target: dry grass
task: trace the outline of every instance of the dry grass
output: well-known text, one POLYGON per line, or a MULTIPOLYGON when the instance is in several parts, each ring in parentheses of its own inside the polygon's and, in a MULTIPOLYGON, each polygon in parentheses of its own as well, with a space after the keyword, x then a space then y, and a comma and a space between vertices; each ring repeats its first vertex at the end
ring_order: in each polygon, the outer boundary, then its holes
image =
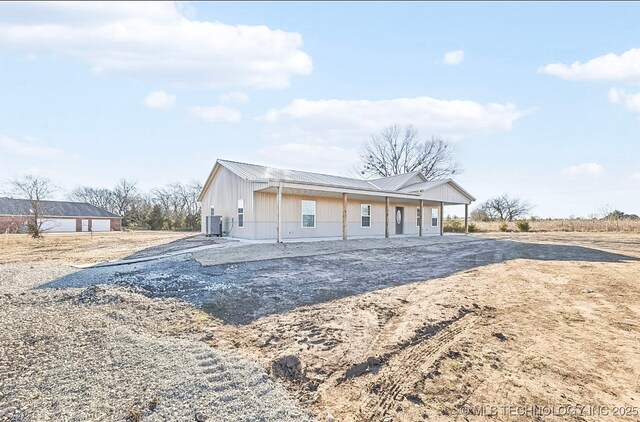
POLYGON ((166 243, 182 238, 195 235, 194 233, 184 232, 166 232, 137 231, 133 232, 113 232, 97 234, 83 233, 70 233, 48 234, 40 239, 34 239, 25 234, 6 234, 0 235, 0 263, 39 261, 51 261, 78 264, 83 264, 99 262, 123 258, 137 251, 150 247, 166 243))
MULTIPOLYGON (((593 220, 563 219, 558 219, 554 220, 536 220, 534 221, 528 220, 530 227, 530 231, 541 232, 617 232, 640 233, 640 220, 621 220, 615 221, 593 220)), ((499 231, 499 222, 477 222, 472 222, 477 226, 480 232, 495 232, 499 231)), ((507 231, 516 231, 515 222, 509 222, 507 225, 507 231)))

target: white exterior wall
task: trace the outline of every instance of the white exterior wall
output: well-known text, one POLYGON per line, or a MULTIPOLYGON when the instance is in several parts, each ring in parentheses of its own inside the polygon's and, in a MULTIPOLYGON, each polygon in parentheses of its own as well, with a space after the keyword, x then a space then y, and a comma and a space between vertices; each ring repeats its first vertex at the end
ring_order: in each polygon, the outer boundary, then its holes
POLYGON ((210 215, 210 207, 214 206, 215 215, 222 215, 222 221, 223 231, 227 232, 231 230, 230 236, 235 237, 251 239, 255 237, 255 229, 253 221, 253 192, 255 184, 247 181, 234 174, 223 166, 219 166, 218 170, 212 182, 203 197, 201 211, 201 232, 205 234, 206 226, 206 217, 210 215), (239 228, 237 224, 237 205, 240 198, 244 203, 244 227, 239 228))
POLYGON ((425 215, 424 230, 424 234, 440 234, 440 226, 442 223, 442 216, 439 215, 438 226, 431 226, 432 218, 431 220, 432 213, 432 209, 436 209, 439 213, 439 206, 429 206, 425 206, 425 215))
POLYGON ((469 199, 459 191, 459 190, 447 183, 441 185, 423 192, 423 196, 427 195, 430 201, 441 201, 447 203, 455 203, 459 204, 470 203, 469 199))
MULTIPOLYGON (((342 237, 342 210, 343 204, 341 198, 333 198, 291 195, 283 194, 282 201, 282 239, 334 237, 342 237), (316 200, 316 228, 302 228, 301 204, 302 200, 316 200)), ((374 236, 385 236, 385 200, 379 201, 348 199, 347 208, 347 238, 374 236), (362 227, 361 221, 361 204, 371 204, 371 227, 362 227)), ((255 192, 255 239, 275 239, 276 235, 277 207, 277 195, 272 193, 255 192)), ((404 218, 403 235, 419 235, 419 228, 416 223, 417 216, 418 200, 408 202, 398 202, 390 201, 389 212, 389 232, 390 236, 395 236, 395 214, 396 206, 404 207, 404 218)), ((425 219, 424 234, 439 234, 439 227, 430 227, 431 206, 425 205, 425 215, 429 218, 425 219)))

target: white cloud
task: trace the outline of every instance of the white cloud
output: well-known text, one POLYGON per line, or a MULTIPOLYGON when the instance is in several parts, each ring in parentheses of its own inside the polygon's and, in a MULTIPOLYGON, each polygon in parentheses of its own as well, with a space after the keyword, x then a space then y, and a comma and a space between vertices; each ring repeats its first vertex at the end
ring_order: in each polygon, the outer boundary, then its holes
POLYGON ((231 92, 229 93, 220 95, 218 98, 219 102, 223 104, 243 104, 249 102, 249 96, 242 92, 231 92))
POLYGON ((624 97, 624 91, 620 89, 616 88, 611 88, 608 93, 608 98, 610 102, 615 103, 619 103, 622 97, 624 97))
POLYGON ((611 88, 608 93, 608 99, 613 103, 622 103, 627 109, 633 113, 640 115, 640 92, 636 93, 626 93, 624 90, 616 88, 611 88))
POLYGON ((446 52, 442 59, 442 62, 449 65, 457 65, 463 62, 464 60, 464 51, 462 50, 456 50, 452 51, 446 52))
POLYGON ((587 176, 600 176, 604 173, 604 169, 602 165, 594 163, 583 163, 585 164, 576 165, 563 169, 563 173, 568 176, 572 177, 587 176))
POLYGON ((557 76, 569 80, 640 80, 640 48, 632 48, 619 55, 611 53, 597 57, 583 63, 577 61, 571 64, 555 63, 544 66, 538 69, 539 72, 557 76))
POLYGON ((223 106, 195 106, 190 108, 191 114, 207 122, 228 122, 235 123, 240 121, 242 116, 240 112, 234 108, 223 106))
POLYGON ((9 154, 11 155, 36 158, 52 158, 69 157, 70 155, 60 149, 47 146, 33 138, 27 137, 20 141, 0 133, 0 149, 3 153, 1 155, 9 154))
POLYGON ((191 18, 183 6, 166 2, 123 2, 107 3, 93 2, 29 3, 0 3, 0 47, 13 49, 23 54, 53 54, 87 62, 96 74, 120 73, 146 80, 162 80, 179 86, 218 87, 242 86, 265 89, 275 89, 288 87, 292 76, 309 74, 313 68, 310 57, 301 50, 302 38, 300 34, 254 25, 228 25, 220 22, 200 21, 191 18))
POLYGON ((467 100, 442 100, 429 97, 416 97, 385 100, 316 100, 296 99, 281 109, 272 109, 258 119, 265 123, 266 135, 275 138, 291 140, 295 139, 300 142, 351 144, 357 146, 384 127, 393 124, 412 124, 425 136, 438 136, 451 140, 455 140, 477 134, 493 133, 510 130, 514 122, 525 114, 510 103, 504 104, 494 103, 482 104, 467 100))
POLYGON ((640 183, 640 172, 636 172, 638 173, 634 173, 630 175, 629 176, 629 180, 640 183))
POLYGON ((145 97, 144 102, 147 107, 153 108, 157 108, 166 109, 175 107, 176 99, 176 95, 170 95, 163 91, 154 91, 149 94, 145 97))

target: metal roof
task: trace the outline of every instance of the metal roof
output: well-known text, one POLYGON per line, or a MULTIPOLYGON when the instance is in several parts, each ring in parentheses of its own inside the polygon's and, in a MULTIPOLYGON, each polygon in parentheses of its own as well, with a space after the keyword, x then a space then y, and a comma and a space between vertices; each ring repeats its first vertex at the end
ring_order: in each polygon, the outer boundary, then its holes
POLYGON ((399 192, 407 193, 420 192, 427 191, 441 185, 445 184, 449 184, 473 201, 477 199, 453 180, 449 178, 450 179, 443 179, 431 181, 422 182, 407 186, 399 190, 399 192))
MULTIPOLYGON (((472 200, 476 199, 451 179, 445 179, 415 183, 408 186, 404 185, 421 172, 417 171, 373 180, 367 180, 309 172, 276 168, 265 166, 220 159, 215 163, 226 168, 243 179, 253 182, 267 183, 271 180, 278 180, 290 182, 341 188, 383 192, 395 192, 409 195, 418 193, 448 183, 472 200)), ((211 182, 215 171, 214 167, 199 197, 200 201, 211 182)))
MULTIPOLYGON (((87 203, 83 203, 64 201, 57 201, 41 200, 41 204, 43 216, 68 217, 92 217, 115 218, 120 218, 120 216, 87 203)), ((30 201, 26 199, 20 199, 0 197, 0 215, 8 215, 23 216, 32 214, 30 201)))
POLYGON ((370 182, 376 185, 380 190, 396 191, 403 187, 409 180, 417 175, 421 175, 420 171, 415 171, 411 172, 398 175, 375 179, 370 180, 370 182))
POLYGON ((242 178, 250 181, 267 182, 271 179, 279 179, 284 181, 310 183, 345 187, 358 189, 377 190, 381 188, 366 180, 330 175, 293 170, 282 169, 252 164, 243 163, 219 159, 217 162, 242 178))

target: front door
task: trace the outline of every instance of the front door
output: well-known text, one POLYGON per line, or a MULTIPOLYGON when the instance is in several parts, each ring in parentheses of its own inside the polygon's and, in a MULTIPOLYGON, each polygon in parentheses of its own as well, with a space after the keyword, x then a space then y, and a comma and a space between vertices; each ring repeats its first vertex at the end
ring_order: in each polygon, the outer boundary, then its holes
POLYGON ((395 210, 395 219, 396 225, 395 234, 403 234, 404 212, 404 207, 396 207, 395 210))

